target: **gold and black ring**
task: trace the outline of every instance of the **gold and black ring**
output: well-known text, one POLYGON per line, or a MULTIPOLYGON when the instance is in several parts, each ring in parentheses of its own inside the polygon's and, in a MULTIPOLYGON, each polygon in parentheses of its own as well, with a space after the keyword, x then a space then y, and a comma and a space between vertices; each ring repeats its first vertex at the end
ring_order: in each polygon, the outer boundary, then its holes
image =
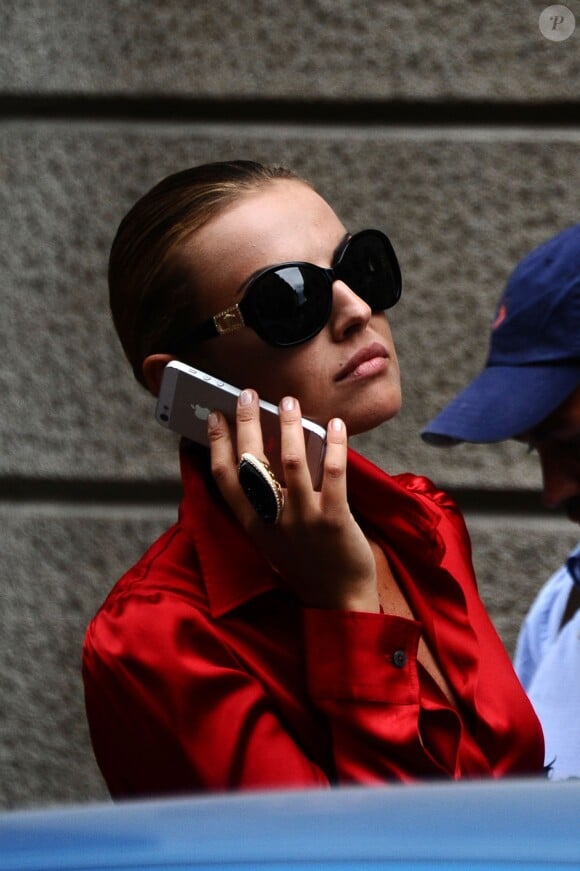
POLYGON ((281 486, 271 469, 268 463, 260 460, 250 453, 246 452, 241 455, 238 470, 238 478, 241 486, 247 498, 260 518, 268 523, 277 523, 284 504, 284 494, 281 486))

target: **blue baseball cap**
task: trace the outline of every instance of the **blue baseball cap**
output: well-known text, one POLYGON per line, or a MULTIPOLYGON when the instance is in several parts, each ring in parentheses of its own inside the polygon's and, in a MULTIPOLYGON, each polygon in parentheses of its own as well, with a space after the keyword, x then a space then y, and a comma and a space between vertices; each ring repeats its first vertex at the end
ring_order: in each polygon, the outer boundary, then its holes
POLYGON ((492 325, 489 352, 484 369, 426 425, 420 435, 432 445, 449 446, 463 441, 484 443, 502 441, 534 428, 562 403, 580 384, 580 224, 564 230, 529 253, 514 269, 499 301, 492 325))

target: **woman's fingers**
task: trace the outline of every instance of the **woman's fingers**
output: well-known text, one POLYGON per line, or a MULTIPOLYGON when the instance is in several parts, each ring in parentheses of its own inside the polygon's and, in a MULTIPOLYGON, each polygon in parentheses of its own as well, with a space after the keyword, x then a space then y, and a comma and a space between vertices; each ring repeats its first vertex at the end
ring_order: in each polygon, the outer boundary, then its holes
POLYGON ((301 516, 303 521, 319 512, 334 522, 341 519, 348 510, 346 478, 347 452, 347 432, 343 421, 338 418, 332 419, 327 428, 327 441, 321 494, 315 494, 307 462, 305 436, 302 424, 300 404, 294 397, 284 397, 280 403, 280 457, 265 456, 258 398, 254 389, 244 389, 238 399, 234 442, 228 422, 222 414, 212 411, 208 425, 212 471, 223 495, 244 523, 253 518, 252 510, 238 481, 238 463, 242 453, 250 453, 260 460, 278 465, 280 459, 284 474, 284 484, 287 490, 285 511, 289 510, 294 518, 301 516))
POLYGON ((288 396, 282 399, 279 406, 280 416, 281 444, 281 460, 284 473, 285 483, 290 497, 294 496, 305 498, 312 495, 312 482, 306 459, 305 434, 302 425, 301 410, 298 402, 295 398, 288 396))
POLYGON ((236 415, 236 430, 237 456, 241 457, 242 453, 247 452, 251 453, 259 459, 263 460, 268 459, 264 455, 263 437, 260 422, 260 413, 258 397, 254 390, 247 388, 240 393, 237 404, 236 415))
POLYGON ((320 508, 323 513, 328 516, 334 516, 343 513, 347 505, 347 447, 348 447, 346 426, 340 418, 333 418, 329 423, 327 429, 327 438, 320 508))
POLYGON ((208 435, 210 447, 212 473, 222 494, 241 522, 246 527, 254 525, 258 517, 240 485, 238 471, 239 459, 245 451, 260 459, 265 459, 263 455, 263 440, 261 431, 258 398, 255 391, 247 389, 241 392, 237 405, 235 431, 235 447, 230 426, 222 413, 212 411, 208 420, 208 435))
POLYGON ((233 446, 229 424, 222 412, 212 411, 208 418, 208 438, 209 442, 212 473, 222 492, 227 497, 237 483, 237 460, 233 446))
POLYGON ((265 456, 258 397, 254 390, 245 388, 239 396, 236 414, 235 445, 227 422, 221 414, 213 412, 208 430, 212 457, 212 471, 224 495, 232 507, 247 506, 240 499, 240 495, 245 499, 238 482, 238 461, 243 453, 250 453, 260 460, 279 466, 280 460, 284 475, 284 484, 287 489, 287 505, 293 507, 293 514, 308 515, 317 503, 323 512, 329 512, 335 519, 343 513, 347 502, 346 475, 347 453, 347 432, 343 421, 338 418, 332 419, 327 428, 327 440, 322 489, 321 494, 314 493, 307 461, 305 439, 299 402, 293 397, 284 397, 280 403, 280 457, 265 456))

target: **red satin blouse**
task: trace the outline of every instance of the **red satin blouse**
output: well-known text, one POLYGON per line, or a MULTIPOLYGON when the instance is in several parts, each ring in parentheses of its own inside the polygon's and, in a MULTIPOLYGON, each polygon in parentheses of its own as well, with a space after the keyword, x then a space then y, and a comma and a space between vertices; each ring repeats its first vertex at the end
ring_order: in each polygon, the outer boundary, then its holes
POLYGON ((87 629, 83 653, 83 672, 88 719, 96 758, 113 797, 143 796, 197 791, 365 784, 439 777, 448 778, 540 774, 544 752, 541 727, 476 591, 468 537, 461 517, 451 500, 424 478, 411 475, 390 477, 355 452, 349 451, 349 502, 361 525, 384 550, 417 620, 381 614, 308 609, 277 584, 276 576, 227 510, 213 483, 205 455, 194 449, 181 451, 184 496, 177 521, 117 584, 87 629), (419 634, 423 632, 460 706, 455 710, 416 659, 419 634))

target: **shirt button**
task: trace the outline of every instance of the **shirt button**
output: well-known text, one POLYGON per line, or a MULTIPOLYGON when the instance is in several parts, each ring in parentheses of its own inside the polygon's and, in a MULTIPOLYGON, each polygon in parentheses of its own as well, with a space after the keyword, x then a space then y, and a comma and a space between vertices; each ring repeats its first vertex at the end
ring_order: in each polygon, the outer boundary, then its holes
POLYGON ((393 654, 393 663, 395 667, 400 668, 404 667, 407 662, 407 653, 403 650, 396 650, 393 654))

